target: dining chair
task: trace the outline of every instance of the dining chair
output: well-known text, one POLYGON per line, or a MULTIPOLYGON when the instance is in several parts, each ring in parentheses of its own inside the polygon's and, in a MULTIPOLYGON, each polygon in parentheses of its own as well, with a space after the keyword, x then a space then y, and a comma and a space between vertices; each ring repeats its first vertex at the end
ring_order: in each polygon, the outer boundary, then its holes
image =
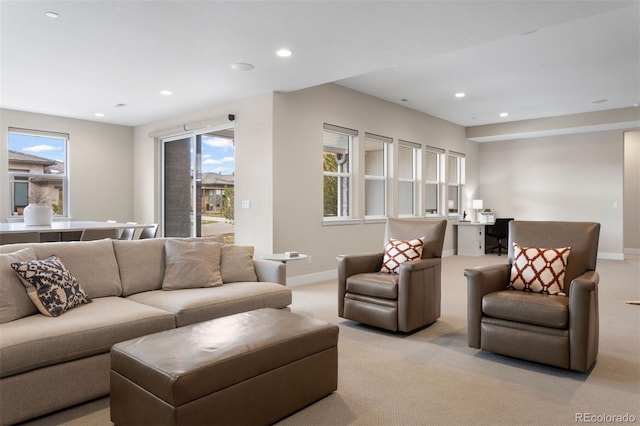
POLYGON ((144 239, 155 238, 157 233, 158 228, 158 224, 154 224, 151 226, 143 228, 139 237, 139 239, 144 239))
MULTIPOLYGON (((134 237, 135 232, 135 228, 131 227, 133 228, 127 228, 123 229, 119 239, 122 240, 132 240, 134 237)), ((127 222, 127 224, 134 225, 136 225, 136 222, 127 222)))
POLYGON ((107 238, 116 239, 118 238, 118 232, 116 228, 92 228, 83 230, 80 240, 83 241, 89 241, 103 239, 107 238))

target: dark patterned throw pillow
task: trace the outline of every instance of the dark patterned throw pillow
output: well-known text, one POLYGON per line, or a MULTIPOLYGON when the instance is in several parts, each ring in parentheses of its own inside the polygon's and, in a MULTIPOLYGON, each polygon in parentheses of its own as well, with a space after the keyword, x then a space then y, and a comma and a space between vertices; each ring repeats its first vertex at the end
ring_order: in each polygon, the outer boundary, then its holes
POLYGON ((11 266, 17 274, 25 287, 30 298, 42 314, 52 317, 56 317, 77 305, 90 302, 89 298, 79 285, 72 273, 66 268, 58 257, 54 255, 45 260, 31 260, 11 263, 11 266))

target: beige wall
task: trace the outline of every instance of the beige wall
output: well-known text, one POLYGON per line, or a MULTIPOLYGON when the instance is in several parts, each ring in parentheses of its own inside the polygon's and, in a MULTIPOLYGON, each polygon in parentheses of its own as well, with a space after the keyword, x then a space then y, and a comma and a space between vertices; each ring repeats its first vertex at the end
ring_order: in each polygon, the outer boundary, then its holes
POLYGON ((10 207, 9 202, 8 185, 4 184, 7 173, 7 164, 5 154, 8 148, 7 132, 10 127, 65 133, 69 134, 68 156, 69 160, 69 213, 74 220, 106 220, 131 221, 133 217, 133 190, 132 186, 133 174, 133 131, 131 127, 106 124, 102 123, 5 109, 0 109, 0 127, 1 131, 0 150, 2 157, 0 164, 0 175, 3 183, 0 187, 0 221, 6 221, 10 207))
POLYGON ((599 248, 601 257, 622 258, 623 248, 623 131, 604 131, 598 132, 483 143, 480 146, 480 194, 486 208, 493 209, 497 217, 512 217, 523 220, 593 221, 602 223, 599 248))
POLYGON ((624 134, 624 241, 624 245, 625 253, 636 254, 640 254, 640 131, 631 131, 624 134))
MULTIPOLYGON (((274 101, 274 251, 297 250, 312 256, 313 262, 310 266, 307 262, 291 262, 288 267, 291 275, 303 275, 336 269, 337 254, 381 251, 383 244, 384 223, 363 223, 343 225, 323 225, 323 191, 322 182, 323 122, 358 130, 361 138, 367 132, 394 138, 393 149, 397 151, 398 139, 435 146, 469 154, 467 180, 469 188, 477 188, 476 143, 467 141, 463 127, 333 84, 328 84, 295 92, 276 95, 274 101)), ((364 218, 364 190, 364 180, 355 182, 355 193, 361 196, 356 200, 355 217, 364 218)), ((451 254, 454 248, 453 233, 450 225, 446 235, 445 251, 451 254)), ((361 162, 356 167, 364 168, 364 155, 360 155, 361 162)))
MULTIPOLYGON (((336 270, 335 255, 379 250, 382 245, 384 223, 332 226, 322 226, 322 127, 325 122, 383 135, 469 153, 469 188, 478 187, 474 180, 476 144, 466 140, 464 128, 333 84, 286 94, 269 94, 135 128, 135 152, 136 158, 134 206, 136 219, 141 222, 157 221, 158 189, 156 184, 158 164, 154 141, 147 134, 151 132, 223 114, 235 114, 236 168, 236 241, 240 244, 250 244, 256 246, 256 256, 295 249, 312 256, 312 262, 291 262, 288 267, 288 276, 306 275, 336 270), (241 209, 242 199, 251 201, 251 209, 241 209)), ((453 235, 449 228, 445 250, 453 251, 453 235)))
POLYGON ((269 93, 241 101, 141 126, 135 128, 135 143, 134 150, 136 161, 134 188, 134 209, 136 220, 140 222, 159 222, 159 193, 159 146, 148 134, 152 132, 227 114, 234 114, 235 146, 236 159, 235 168, 235 207, 236 243, 253 245, 256 249, 256 256, 272 253, 273 247, 273 167, 272 140, 273 94, 269 93), (241 200, 248 200, 251 204, 250 209, 241 209, 241 200))

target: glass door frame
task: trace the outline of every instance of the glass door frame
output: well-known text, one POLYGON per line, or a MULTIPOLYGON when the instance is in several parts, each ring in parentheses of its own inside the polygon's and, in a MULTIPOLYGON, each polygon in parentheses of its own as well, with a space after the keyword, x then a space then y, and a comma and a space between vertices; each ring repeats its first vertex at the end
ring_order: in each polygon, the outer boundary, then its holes
POLYGON ((189 139, 191 147, 190 164, 190 170, 193 176, 192 182, 190 186, 192 210, 190 215, 191 221, 190 231, 191 237, 197 236, 200 225, 198 221, 199 213, 198 214, 199 207, 197 201, 198 194, 195 188, 198 177, 195 174, 200 170, 201 177, 201 159, 196 148, 196 141, 198 136, 218 131, 235 128, 234 122, 230 121, 225 123, 171 135, 160 137, 158 138, 159 146, 159 183, 160 193, 158 198, 159 232, 162 237, 165 237, 165 192, 166 188, 165 177, 165 144, 176 141, 189 139), (191 188, 195 189, 192 192, 191 188))

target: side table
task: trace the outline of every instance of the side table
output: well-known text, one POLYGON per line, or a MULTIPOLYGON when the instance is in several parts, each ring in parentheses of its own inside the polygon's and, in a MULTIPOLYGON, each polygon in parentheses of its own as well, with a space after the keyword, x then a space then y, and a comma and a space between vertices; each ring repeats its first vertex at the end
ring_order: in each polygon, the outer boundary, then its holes
POLYGON ((301 253, 296 256, 289 256, 288 254, 284 253, 273 253, 275 254, 266 255, 261 257, 262 259, 282 262, 282 263, 286 264, 288 261, 292 261, 306 259, 308 258, 308 255, 304 254, 301 253))

